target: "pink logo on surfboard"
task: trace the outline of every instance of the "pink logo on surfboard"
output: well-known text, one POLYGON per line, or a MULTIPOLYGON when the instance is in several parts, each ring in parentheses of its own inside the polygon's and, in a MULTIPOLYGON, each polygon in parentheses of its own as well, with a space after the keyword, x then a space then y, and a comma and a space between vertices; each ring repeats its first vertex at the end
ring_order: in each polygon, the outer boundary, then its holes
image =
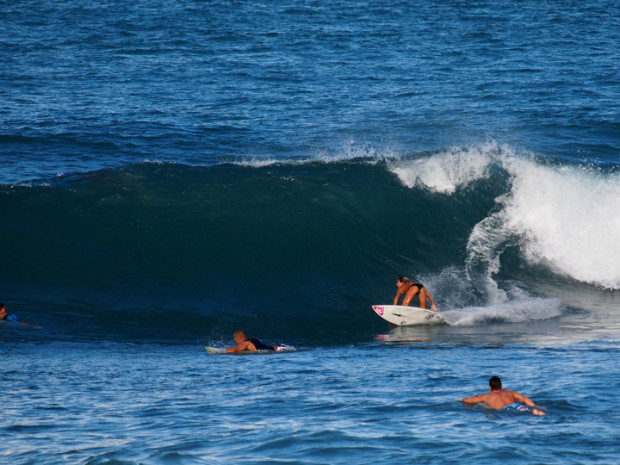
POLYGON ((384 313, 384 307, 378 306, 374 306, 376 307, 373 307, 376 312, 377 313, 382 316, 384 313))

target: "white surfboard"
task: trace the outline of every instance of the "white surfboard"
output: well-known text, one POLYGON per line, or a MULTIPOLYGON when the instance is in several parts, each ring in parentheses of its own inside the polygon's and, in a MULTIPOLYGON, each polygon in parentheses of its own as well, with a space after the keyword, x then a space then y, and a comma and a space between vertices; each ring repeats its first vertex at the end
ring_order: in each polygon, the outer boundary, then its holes
POLYGON ((439 312, 427 309, 423 309, 418 307, 387 305, 373 305, 372 308, 381 318, 395 325, 400 326, 425 325, 432 324, 441 324, 447 322, 439 312))
POLYGON ((205 348, 208 354, 224 354, 226 349, 221 348, 217 348, 213 347, 205 346, 205 348))

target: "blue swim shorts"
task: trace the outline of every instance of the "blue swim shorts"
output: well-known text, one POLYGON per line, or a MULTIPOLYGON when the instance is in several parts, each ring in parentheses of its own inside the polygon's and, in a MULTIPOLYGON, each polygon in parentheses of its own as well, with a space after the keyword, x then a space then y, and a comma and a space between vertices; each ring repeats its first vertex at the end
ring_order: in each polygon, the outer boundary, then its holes
POLYGON ((511 411, 526 412, 530 412, 531 410, 529 407, 523 404, 518 402, 514 402, 514 403, 502 407, 502 411, 511 411))
POLYGON ((12 323, 19 324, 20 322, 19 318, 14 314, 9 314, 5 316, 4 320, 12 323))

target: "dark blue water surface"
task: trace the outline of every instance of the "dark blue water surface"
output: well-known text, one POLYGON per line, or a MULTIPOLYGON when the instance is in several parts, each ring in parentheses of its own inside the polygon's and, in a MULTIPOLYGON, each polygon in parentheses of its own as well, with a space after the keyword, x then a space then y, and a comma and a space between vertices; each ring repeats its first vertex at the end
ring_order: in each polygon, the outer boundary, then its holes
POLYGON ((619 381, 617 344, 579 343, 562 346, 515 344, 497 345, 477 335, 482 344, 457 338, 464 345, 438 343, 428 333, 425 341, 388 345, 367 344, 340 348, 315 348, 277 355, 208 356, 195 347, 86 344, 4 345, 4 384, 11 387, 3 397, 3 455, 8 463, 164 464, 285 463, 303 464, 398 463, 484 463, 499 460, 512 464, 530 463, 571 464, 591 463, 612 464, 618 462, 618 424, 617 401, 606 396, 619 381), (481 408, 467 408, 458 399, 485 391, 489 373, 500 373, 508 386, 525 392, 547 411, 546 417, 494 412, 481 408), (601 372, 609 384, 601 384, 601 372))
POLYGON ((585 2, 495 1, 255 2, 187 0, 115 2, 47 1, 0 2, 0 302, 33 327, 0 324, 4 402, 0 455, 13 463, 137 464, 142 463, 460 463, 619 463, 618 357, 620 324, 620 3, 610 0, 585 2), (370 308, 393 300, 395 277, 403 275, 422 281, 449 323, 435 328, 390 328, 370 308), (464 408, 457 399, 484 390, 493 373, 538 402, 549 414, 542 419, 464 408), (233 330, 243 327, 249 334, 296 347, 296 352, 271 356, 206 356, 203 345, 229 346, 233 330))
POLYGON ((1 101, 3 168, 0 180, 8 183, 152 159, 197 165, 209 165, 242 158, 312 158, 323 152, 336 157, 350 143, 403 154, 439 149, 491 137, 546 156, 617 163, 618 148, 620 4, 604 0, 592 2, 393 2, 300 2, 173 1, 101 2, 73 1, 13 2, 2 4, 1 101))

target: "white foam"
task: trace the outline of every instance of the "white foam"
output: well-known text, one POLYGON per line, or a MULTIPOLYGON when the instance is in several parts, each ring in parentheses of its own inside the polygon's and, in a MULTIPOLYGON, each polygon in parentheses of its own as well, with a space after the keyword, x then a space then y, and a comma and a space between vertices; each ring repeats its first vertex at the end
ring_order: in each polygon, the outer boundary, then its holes
POLYGON ((239 166, 249 167, 256 168, 260 168, 283 163, 283 161, 275 159, 267 158, 250 158, 242 161, 233 163, 239 166))
POLYGON ((527 298, 521 297, 521 298, 500 304, 476 307, 467 307, 462 309, 441 312, 449 324, 459 326, 472 326, 485 321, 499 321, 511 323, 521 323, 530 321, 550 319, 561 315, 561 311, 562 307, 559 299, 551 298, 537 298, 531 297, 527 298))
POLYGON ((531 263, 544 264, 559 273, 580 281, 611 289, 620 289, 620 175, 605 175, 585 168, 569 167, 549 167, 521 160, 513 160, 507 166, 514 176, 511 194, 503 199, 507 228, 521 236, 525 259, 531 263))
POLYGON ((410 188, 421 186, 438 193, 451 194, 455 192, 457 188, 466 186, 472 182, 489 177, 489 166, 497 160, 497 155, 502 153, 507 149, 492 141, 480 145, 463 148, 452 148, 427 158, 411 160, 402 160, 393 161, 388 168, 394 173, 404 185, 410 188))
POLYGON ((449 195, 473 182, 488 178, 493 165, 503 168, 511 176, 505 194, 495 200, 501 209, 491 213, 472 229, 467 248, 469 258, 466 264, 469 279, 473 279, 475 274, 485 280, 490 304, 503 302, 507 300, 492 278, 501 268, 500 257, 507 246, 519 246, 525 261, 531 264, 542 265, 558 274, 606 289, 620 289, 620 173, 605 173, 586 167, 550 165, 544 164, 530 154, 518 154, 510 147, 490 141, 485 143, 464 148, 454 148, 420 159, 392 159, 388 161, 388 169, 397 176, 402 184, 410 188, 425 188, 437 193, 449 195))
POLYGON ((468 258, 466 265, 469 278, 481 282, 485 280, 490 304, 503 302, 506 298, 491 277, 501 269, 500 258, 506 247, 518 245, 526 262, 545 266, 560 275, 608 289, 620 289, 620 173, 603 173, 589 168, 574 166, 545 165, 529 154, 517 154, 509 147, 490 142, 482 145, 461 149, 451 149, 423 159, 392 161, 389 168, 406 187, 413 188, 426 188, 435 192, 448 195, 474 181, 488 178, 491 164, 506 169, 512 182, 507 185, 505 194, 495 200, 501 209, 491 213, 472 229, 467 246, 468 258))

